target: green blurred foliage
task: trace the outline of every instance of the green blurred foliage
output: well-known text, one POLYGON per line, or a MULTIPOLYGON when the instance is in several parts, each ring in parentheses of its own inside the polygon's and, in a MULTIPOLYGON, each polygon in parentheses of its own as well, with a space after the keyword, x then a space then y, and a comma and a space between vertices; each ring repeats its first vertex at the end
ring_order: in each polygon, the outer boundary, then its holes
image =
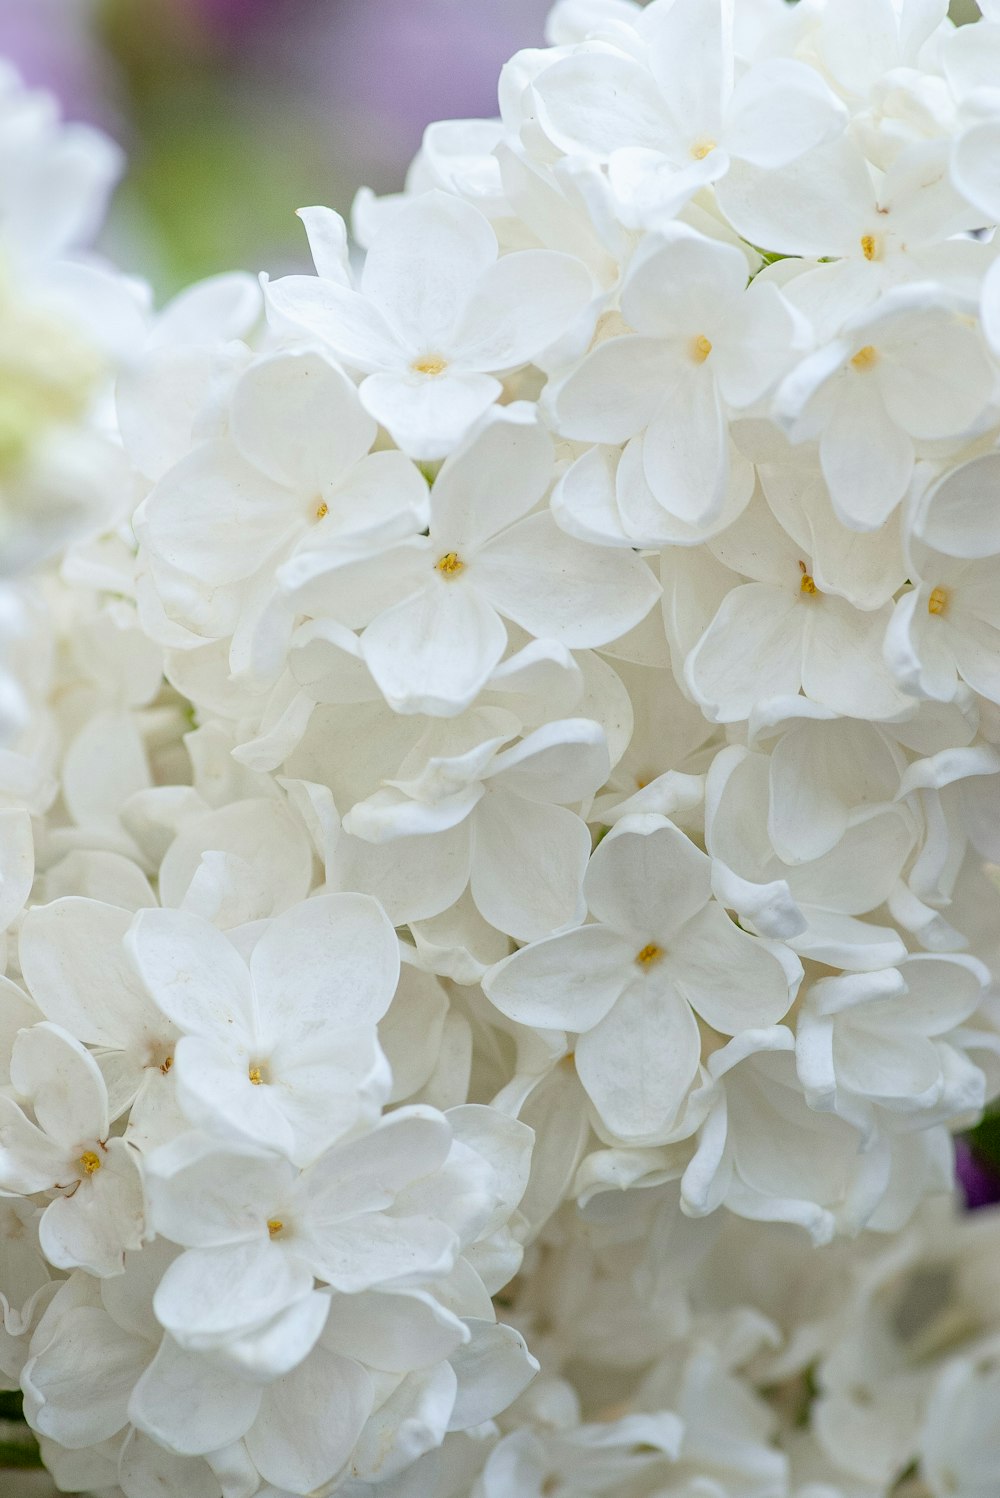
POLYGON ((233 268, 283 267, 305 259, 305 238, 294 214, 300 205, 344 195, 330 173, 326 155, 329 149, 319 121, 309 118, 309 107, 290 98, 280 76, 269 81, 238 47, 226 51, 198 22, 196 11, 171 0, 104 0, 97 14, 102 40, 118 71, 122 107, 134 133, 128 143, 129 171, 115 202, 116 221, 136 236, 151 262, 149 272, 160 293, 167 294, 204 275, 233 268))

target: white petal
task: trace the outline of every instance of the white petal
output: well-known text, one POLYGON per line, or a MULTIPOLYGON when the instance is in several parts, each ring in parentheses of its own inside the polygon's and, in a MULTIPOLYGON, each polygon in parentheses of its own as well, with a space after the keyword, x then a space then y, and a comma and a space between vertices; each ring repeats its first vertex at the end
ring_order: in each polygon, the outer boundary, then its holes
POLYGON ((221 1377, 218 1369, 204 1358, 184 1350, 168 1335, 163 1338, 153 1360, 136 1385, 129 1401, 129 1419, 156 1441, 183 1454, 193 1455, 214 1451, 242 1437, 253 1422, 260 1404, 261 1388, 229 1375, 221 1377))
POLYGON ((583 820, 565 808, 526 800, 498 788, 486 796, 475 812, 475 842, 471 875, 472 896, 480 912, 492 924, 521 942, 538 939, 583 916, 581 885, 590 849, 590 834, 583 820))
POLYGON ((973 459, 949 473, 934 490, 918 522, 918 534, 927 545, 950 556, 980 558, 1000 553, 1000 512, 996 503, 1000 474, 1000 454, 990 453, 973 459))
POLYGON ((125 1498, 147 1498, 151 1494, 163 1494, 175 1498, 215 1498, 219 1491, 217 1478, 207 1461, 180 1455, 135 1430, 128 1437, 122 1449, 118 1464, 118 1480, 125 1498))
POLYGON ((153 1158, 148 1180, 152 1222, 158 1232, 176 1243, 192 1247, 227 1246, 261 1238, 268 1217, 288 1192, 295 1175, 294 1167, 274 1156, 231 1150, 199 1134, 176 1137, 153 1158))
POLYGON ((550 139, 565 152, 586 151, 603 161, 620 148, 636 146, 662 150, 665 137, 669 139, 669 123, 662 96, 649 73, 635 61, 610 53, 583 53, 560 60, 544 71, 535 83, 539 120, 550 139))
POLYGON ((460 198, 437 190, 407 200, 381 225, 368 250, 361 282, 365 296, 370 298, 414 355, 451 354, 455 347, 454 330, 456 315, 497 258, 497 240, 487 218, 460 198))
POLYGON ((214 587, 248 578, 292 532, 299 517, 290 505, 288 491, 248 464, 233 445, 220 441, 197 448, 168 471, 149 497, 143 509, 142 538, 169 565, 207 585, 214 587))
MULTIPOLYGON (((735 161, 717 191, 724 212, 741 237, 769 252, 810 257, 850 255, 856 251, 874 206, 874 192, 866 160, 854 142, 846 136, 813 148, 774 171, 764 171, 748 162, 735 161)), ((733 138, 732 149, 739 151, 739 139, 733 138)))
POLYGON ((108 1103, 104 1083, 95 1060, 70 1034, 46 1020, 21 1031, 15 1041, 10 1064, 11 1081, 16 1091, 31 1101, 37 1123, 53 1141, 69 1150, 106 1139, 109 1131, 108 1103))
POLYGON ((253 1035, 254 1023, 251 980, 245 964, 225 935, 203 920, 180 910, 145 910, 136 917, 126 938, 126 946, 158 1007, 182 1032, 219 1040, 224 1046, 235 1041, 247 1043, 253 1035))
POLYGON ((667 959, 670 978, 689 1003, 713 1029, 731 1035, 776 1024, 787 1013, 791 997, 783 966, 759 939, 743 932, 714 901, 691 920, 676 937, 667 959))
POLYGON ((368 412, 387 429, 400 448, 417 461, 443 458, 457 446, 474 422, 484 414, 502 392, 501 383, 490 375, 446 367, 440 374, 410 372, 373 374, 361 386, 361 400, 368 412))
POLYGON ((329 894, 317 896, 274 920, 256 946, 249 963, 261 1011, 261 1037, 269 1044, 298 1038, 307 1031, 318 1035, 318 1025, 340 1030, 377 1022, 389 1007, 399 976, 398 944, 392 927, 375 899, 359 894, 329 894))
POLYGON ((478 1425, 502 1413, 530 1383, 538 1369, 538 1364, 528 1350, 523 1337, 512 1327, 471 1319, 468 1323, 472 1336, 468 1342, 451 1356, 450 1361, 458 1379, 458 1389, 449 1424, 449 1430, 464 1430, 478 1425))
POLYGON ((143 1186, 138 1153, 122 1139, 111 1139, 101 1152, 99 1169, 90 1177, 82 1181, 74 1195, 57 1197, 45 1211, 39 1229, 39 1239, 46 1256, 54 1266, 67 1270, 80 1267, 97 1276, 117 1275, 123 1269, 125 1252, 139 1247, 144 1225, 143 1186))
POLYGON ((631 334, 605 340, 597 345, 554 394, 555 429, 565 436, 592 441, 615 444, 625 441, 644 430, 664 402, 666 381, 674 374, 676 363, 673 353, 662 340, 631 334))
POLYGON ((593 289, 591 277, 584 265, 574 257, 547 250, 527 250, 505 255, 482 275, 469 301, 463 309, 452 335, 456 354, 464 366, 485 372, 503 372, 525 363, 548 348, 570 329, 590 301, 593 289))
POLYGON ((335 1477, 347 1463, 373 1406, 373 1391, 370 1377, 359 1365, 330 1352, 318 1346, 299 1368, 267 1387, 262 1398, 260 1412, 247 1438, 247 1448, 263 1478, 281 1489, 303 1494, 314 1492, 335 1477))
POLYGON ((476 556, 472 580, 496 608, 537 638, 555 639, 573 650, 604 645, 626 633, 647 615, 661 593, 658 583, 644 560, 630 551, 596 547, 564 534, 548 512, 528 517, 485 544, 476 556))
POLYGON ((269 477, 308 498, 334 482, 368 453, 376 434, 375 424, 361 409, 355 387, 339 369, 313 351, 283 351, 252 364, 236 386, 230 420, 233 437, 245 457, 269 477))
POLYGON ((814 68, 787 58, 768 58, 752 66, 736 84, 726 116, 725 142, 732 153, 760 169, 782 168, 798 156, 842 133, 848 121, 847 111, 814 68))
POLYGON ((724 599, 716 616, 685 663, 685 679, 691 692, 713 721, 730 722, 747 718, 752 711, 772 699, 797 695, 801 681, 802 623, 798 600, 791 593, 763 584, 752 583, 733 589, 724 599))
POLYGON ((131 1391, 150 1354, 149 1344, 120 1329, 103 1309, 92 1306, 78 1306, 66 1315, 58 1335, 27 1362, 22 1379, 26 1393, 33 1406, 33 1427, 73 1451, 114 1437, 128 1423, 127 1402, 131 1391), (87 1347, 86 1359, 80 1357, 80 1347, 87 1347))
POLYGON ((403 368, 407 357, 397 335, 380 311, 370 300, 349 288, 318 277, 289 276, 267 284, 267 308, 278 324, 289 323, 306 333, 318 336, 352 367, 364 371, 403 368))
POLYGON ((1000 218, 1000 129, 994 119, 965 131, 955 143, 952 159, 952 172, 955 184, 962 193, 993 222, 1000 218))
POLYGON ((223 1141, 236 1145, 246 1141, 290 1155, 294 1148, 294 1134, 270 1085, 254 1085, 250 1078, 250 1066, 263 1059, 257 1051, 223 1043, 210 1037, 186 1036, 179 1041, 174 1050, 174 1069, 177 1103, 193 1127, 206 1130, 223 1141))
POLYGON ((386 701, 396 711, 454 717, 475 700, 507 648, 507 632, 495 610, 475 585, 477 577, 431 575, 425 588, 382 613, 366 630, 362 639, 363 656, 386 701))
POLYGON ((431 533, 440 553, 455 551, 462 557, 528 513, 544 495, 553 471, 553 442, 537 418, 535 408, 521 401, 512 406, 492 408, 485 423, 444 463, 435 480, 431 496, 431 533))
POLYGON ((170 1265, 153 1298, 157 1319, 183 1346, 202 1347, 225 1342, 230 1336, 260 1327, 278 1313, 313 1291, 313 1276, 302 1261, 282 1251, 266 1237, 262 1240, 223 1248, 189 1249, 170 1265))
POLYGON ((692 364, 672 380, 666 404, 646 430, 643 448, 644 475, 653 493, 667 511, 688 524, 703 525, 716 518, 724 504, 729 483, 730 443, 728 426, 713 376, 706 361, 700 368, 692 364))
POLYGON ((591 719, 573 718, 543 724, 510 748, 497 754, 488 777, 505 789, 534 802, 576 803, 593 795, 607 777, 610 768, 605 734, 600 725, 591 719))
POLYGON ((149 1029, 162 1029, 162 1021, 122 949, 122 941, 130 922, 129 912, 95 900, 68 897, 27 911, 18 944, 21 966, 26 982, 39 996, 44 1015, 87 1044, 120 1048, 149 1029))
POLYGON ((572 1033, 588 1031, 604 1017, 634 974, 635 949, 632 943, 604 925, 590 925, 530 944, 490 969, 483 979, 483 990, 499 1010, 518 1023, 545 1029, 563 1029, 572 1033))
POLYGON ((381 1292, 362 1292, 352 1296, 333 1296, 323 1343, 344 1357, 355 1358, 369 1367, 404 1374, 412 1370, 430 1366, 447 1357, 470 1338, 465 1324, 442 1306, 425 1290, 381 1292))
POLYGON ((680 928, 705 906, 710 897, 710 860, 687 836, 666 819, 651 814, 622 818, 594 851, 584 885, 589 908, 597 918, 633 941, 632 959, 643 945, 658 938, 666 945, 680 928))
POLYGON ((605 1127, 619 1139, 643 1142, 668 1132, 698 1071, 701 1049, 699 1030, 690 1006, 668 982, 659 982, 653 973, 640 975, 626 990, 604 1020, 576 1043, 576 1065, 580 1078, 605 1127))

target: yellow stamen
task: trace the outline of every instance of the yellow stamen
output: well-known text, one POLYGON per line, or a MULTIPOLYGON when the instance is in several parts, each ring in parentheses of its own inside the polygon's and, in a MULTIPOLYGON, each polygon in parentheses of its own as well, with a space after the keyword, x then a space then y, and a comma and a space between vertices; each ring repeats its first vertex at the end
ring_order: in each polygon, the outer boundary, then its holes
POLYGON ((936 586, 931 592, 928 602, 928 614, 938 616, 945 614, 949 599, 948 590, 941 586, 936 586))
POLYGON ((662 948, 654 943, 649 943, 637 953, 635 959, 636 963, 642 967, 649 967, 660 961, 665 954, 662 948))
POLYGON ((817 595, 819 591, 812 576, 808 571, 805 562, 800 560, 799 565, 802 575, 800 586, 801 593, 812 596, 817 595))
POLYGON ((872 345, 867 345, 858 351, 851 360, 852 365, 857 371, 865 372, 871 369, 878 361, 878 352, 872 345))
POLYGON ((329 511, 329 508, 326 502, 320 502, 316 508, 315 513, 315 518, 318 520, 325 518, 329 511))
POLYGON ((257 1086, 262 1085, 263 1081, 262 1068, 258 1065, 253 1065, 249 1067, 248 1074, 251 1084, 257 1086))
POLYGON ((428 355, 414 362, 412 367, 415 372, 433 377, 440 375, 447 368, 447 361, 439 355, 428 355))
POLYGON ((434 566, 443 577, 450 579, 455 577, 464 569, 465 565, 456 552, 448 552, 441 557, 434 566))
POLYGON ((695 144, 691 149, 691 154, 694 159, 699 160, 705 159, 712 151, 716 149, 717 143, 711 139, 706 139, 695 144))
POLYGON ((159 1069, 163 1075, 167 1075, 172 1068, 174 1059, 172 1055, 168 1055, 160 1066, 159 1069))
POLYGON ((711 342, 705 335, 701 334, 693 339, 690 346, 691 359, 697 364, 704 363, 712 352, 713 346, 711 342))
POLYGON ((878 250, 878 243, 876 237, 871 234, 866 234, 862 236, 860 243, 865 259, 870 262, 876 259, 878 250))
POLYGON ((277 1236, 284 1230, 284 1224, 282 1220, 275 1218, 267 1219, 267 1228, 271 1239, 277 1236))
POLYGON ((88 1150, 83 1153, 79 1159, 79 1164, 86 1175, 91 1176, 101 1169, 102 1162, 96 1152, 88 1150))

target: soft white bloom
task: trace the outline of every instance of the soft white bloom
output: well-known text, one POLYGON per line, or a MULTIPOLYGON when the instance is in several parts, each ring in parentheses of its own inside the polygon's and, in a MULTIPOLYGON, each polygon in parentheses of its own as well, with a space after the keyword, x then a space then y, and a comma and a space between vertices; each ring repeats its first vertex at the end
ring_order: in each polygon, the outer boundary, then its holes
POLYGON ((794 356, 796 330, 792 312, 772 285, 747 286, 748 262, 741 250, 678 225, 650 238, 632 261, 621 295, 622 316, 639 337, 625 336, 601 341, 555 394, 556 427, 567 436, 615 444, 644 433, 643 473, 656 499, 669 514, 693 525, 712 521, 721 511, 729 484, 731 458, 728 413, 752 405, 776 383, 794 356))
POLYGON ((428 533, 387 551, 326 556, 319 548, 298 556, 281 574, 299 607, 318 613, 325 608, 351 626, 365 625, 361 652, 387 702, 395 711, 453 715, 467 707, 482 690, 507 649, 506 617, 536 637, 579 648, 606 644, 639 623, 660 592, 650 569, 636 556, 598 552, 564 535, 547 512, 533 513, 552 477, 552 442, 529 409, 514 406, 497 415, 450 456, 436 478, 431 492, 428 533))
POLYGON ((877 719, 890 718, 906 710, 906 701, 895 687, 881 655, 890 607, 862 610, 835 594, 823 592, 815 579, 812 558, 778 524, 766 503, 757 501, 711 545, 714 553, 735 572, 751 580, 734 586, 683 665, 686 686, 711 721, 734 722, 802 693, 812 701, 839 714, 877 719))
MULTIPOLYGON (((469 888, 477 910, 494 926, 519 940, 534 940, 582 916, 581 885, 590 849, 587 826, 571 807, 592 797, 606 778, 609 766, 606 736, 598 724, 586 719, 569 719, 547 724, 505 748, 502 733, 461 753, 431 757, 409 780, 398 780, 351 808, 343 829, 393 862, 410 851, 412 871, 420 886, 409 898, 419 900, 425 915, 438 914, 469 888)), ((361 850, 355 846, 345 856, 360 863, 361 850)))
POLYGON ((778 1022, 790 1006, 799 965, 789 952, 784 964, 767 945, 741 931, 711 895, 711 861, 666 818, 630 815, 620 820, 593 854, 583 889, 595 922, 531 945, 492 969, 483 982, 489 997, 505 1014, 521 1023, 576 1032, 575 1066, 605 1128, 618 1138, 642 1141, 664 1138, 677 1126, 684 1101, 701 1065, 701 1040, 696 1016, 725 1035, 778 1022))
POLYGON ((10 1096, 0 1094, 0 1186, 5 1192, 27 1195, 54 1193, 39 1222, 40 1246, 50 1262, 61 1269, 81 1266, 98 1276, 121 1271, 125 1250, 139 1246, 143 1232, 143 1189, 137 1155, 127 1141, 111 1136, 107 1090, 95 1060, 65 1031, 47 1020, 19 1032, 11 1053, 10 1073, 12 1089, 32 1108, 34 1122, 10 1096))
POLYGON ((614 167, 624 154, 650 157, 646 170, 661 172, 672 189, 671 175, 685 169, 696 185, 722 177, 732 156, 770 167, 783 166, 813 145, 842 131, 847 115, 819 74, 794 59, 772 58, 749 69, 734 83, 732 45, 724 7, 715 0, 690 0, 674 5, 659 0, 634 18, 635 40, 624 34, 621 48, 597 44, 580 48, 541 71, 532 89, 541 126, 556 146, 567 152, 586 152, 614 167))
POLYGON ((975 424, 992 392, 995 375, 985 355, 980 334, 963 308, 932 285, 907 286, 887 293, 874 307, 847 318, 834 338, 787 375, 776 395, 777 414, 794 442, 818 437, 820 461, 836 513, 847 527, 864 531, 878 528, 902 498, 913 475, 916 442, 962 435, 975 424))
POLYGON ((335 894, 316 897, 276 918, 253 947, 248 965, 229 939, 210 924, 184 911, 140 911, 125 942, 155 1003, 180 1036, 173 1052, 173 1079, 181 1106, 192 1123, 230 1140, 244 1140, 268 1147, 303 1165, 363 1119, 377 1113, 388 1091, 389 1075, 374 1030, 389 1005, 399 974, 398 944, 391 927, 377 903, 364 895, 335 894))
POLYGON ((368 250, 358 290, 328 278, 287 277, 268 286, 268 307, 280 326, 291 324, 327 343, 344 363, 364 375, 359 392, 366 409, 411 457, 430 460, 445 456, 502 392, 499 377, 531 361, 567 332, 589 303, 592 283, 583 265, 567 255, 530 249, 498 258, 497 238, 488 221, 472 206, 436 190, 411 200, 384 222, 368 250))

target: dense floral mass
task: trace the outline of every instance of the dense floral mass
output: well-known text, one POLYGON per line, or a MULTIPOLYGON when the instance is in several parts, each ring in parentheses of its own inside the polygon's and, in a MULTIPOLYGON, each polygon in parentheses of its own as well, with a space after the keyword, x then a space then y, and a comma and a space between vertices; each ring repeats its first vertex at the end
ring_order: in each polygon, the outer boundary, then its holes
POLYGON ((519 53, 502 73, 499 119, 433 125, 401 196, 357 199, 353 229, 324 207, 302 209, 316 275, 214 278, 155 311, 144 288, 87 252, 119 163, 101 136, 59 123, 48 99, 0 76, 0 638, 0 723, 0 1383, 16 1390, 59 1488, 118 1498, 577 1498, 996 1498, 1000 1453, 1000 1218, 957 1214, 952 1142, 1000 1093, 1000 5, 956 31, 940 0, 560 0, 543 49, 519 53))

